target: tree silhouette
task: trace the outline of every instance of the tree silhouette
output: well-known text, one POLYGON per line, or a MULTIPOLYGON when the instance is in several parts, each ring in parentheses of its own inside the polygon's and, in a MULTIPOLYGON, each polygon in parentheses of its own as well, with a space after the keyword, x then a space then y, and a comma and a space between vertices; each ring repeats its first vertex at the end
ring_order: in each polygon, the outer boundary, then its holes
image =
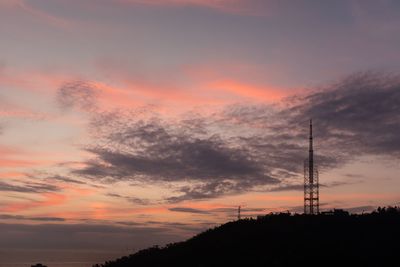
POLYGON ((335 210, 318 215, 292 215, 288 213, 271 214, 253 219, 243 219, 239 221, 231 222, 206 231, 184 242, 169 244, 161 248, 157 246, 142 250, 136 253, 95 267, 154 267, 169 266, 173 267, 202 266, 206 267, 237 266, 305 266, 398 266, 392 262, 398 262, 398 244, 400 236, 400 208, 396 207, 387 208, 380 208, 369 214, 351 214, 342 210, 335 210))

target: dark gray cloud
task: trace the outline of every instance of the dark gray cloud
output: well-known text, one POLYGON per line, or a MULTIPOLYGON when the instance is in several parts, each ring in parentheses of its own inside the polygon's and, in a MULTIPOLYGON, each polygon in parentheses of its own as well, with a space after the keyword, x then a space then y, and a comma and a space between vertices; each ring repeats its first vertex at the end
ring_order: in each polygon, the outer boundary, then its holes
POLYGON ((0 220, 14 220, 31 221, 50 222, 62 222, 66 220, 64 218, 56 217, 35 217, 18 215, 2 214, 0 214, 0 220))
POLYGON ((226 140, 217 134, 213 134, 200 130, 193 130, 193 125, 186 127, 187 119, 178 125, 169 124, 156 119, 133 121, 118 115, 106 114, 100 114, 96 120, 94 133, 103 133, 104 143, 86 150, 97 156, 96 160, 86 162, 87 167, 73 172, 78 175, 105 181, 116 180, 134 180, 144 182, 195 182, 188 186, 184 186, 177 189, 178 196, 174 196, 167 199, 169 201, 177 201, 195 198, 211 198, 226 194, 237 193, 241 190, 246 190, 258 184, 273 184, 278 182, 265 169, 262 162, 258 161, 251 152, 244 147, 236 144, 234 140, 226 140))
POLYGON ((116 223, 121 225, 128 226, 139 226, 143 224, 139 223, 130 221, 117 221, 116 223))
POLYGON ((273 185, 279 183, 277 180, 266 181, 254 179, 244 179, 240 181, 231 180, 213 181, 204 182, 206 183, 195 184, 188 186, 182 186, 177 190, 178 196, 167 197, 166 201, 173 203, 194 199, 204 199, 215 198, 224 195, 230 195, 243 193, 253 189, 253 191, 258 184, 261 187, 265 185, 273 185))
POLYGON ((116 198, 123 199, 134 204, 141 205, 145 205, 156 204, 152 201, 147 199, 134 197, 130 196, 125 196, 115 193, 109 193, 105 195, 116 198))
POLYGON ((67 109, 75 107, 83 110, 90 111, 95 111, 97 103, 97 98, 98 94, 94 86, 88 82, 82 81, 74 81, 63 84, 58 90, 57 93, 57 101, 62 108, 67 109))
POLYGON ((45 178, 46 181, 59 181, 67 183, 82 184, 80 185, 86 184, 86 182, 79 180, 67 177, 68 176, 58 175, 54 175, 45 178))
POLYGON ((304 184, 286 184, 284 185, 283 185, 276 187, 270 189, 271 192, 291 191, 303 191, 304 189, 304 184))
POLYGON ((305 95, 287 99, 281 106, 267 105, 236 105, 228 107, 220 113, 205 117, 195 114, 186 115, 183 119, 166 121, 136 113, 127 115, 119 112, 109 113, 96 113, 91 125, 93 134, 98 144, 85 148, 96 157, 85 163, 87 167, 74 171, 75 174, 107 183, 120 180, 127 180, 151 183, 187 184, 176 186, 176 194, 165 199, 170 202, 178 202, 183 200, 213 198, 229 194, 236 194, 254 190, 299 190, 303 177, 303 162, 307 155, 308 119, 313 118, 317 162, 321 171, 337 167, 361 155, 382 155, 388 158, 400 156, 400 77, 367 72, 353 75, 305 95))
MULTIPOLYGON (((302 165, 299 161, 307 157, 307 128, 308 120, 312 118, 314 125, 314 137, 316 152, 316 160, 321 171, 337 167, 352 160, 361 155, 368 155, 383 156, 389 159, 399 157, 400 149, 400 77, 370 72, 365 72, 352 75, 330 85, 317 89, 307 95, 294 97, 285 101, 281 107, 236 105, 225 109, 223 119, 240 127, 246 127, 250 129, 258 128, 267 133, 244 137, 244 145, 255 150, 264 150, 260 155, 273 169, 287 172, 287 178, 292 173, 302 174, 302 165)), ((297 178, 301 180, 301 175, 297 178)))
POLYGON ((29 182, 21 184, 13 184, 1 181, 0 182, 0 191, 20 192, 21 193, 36 193, 53 192, 60 191, 60 188, 54 185, 41 183, 29 182))
MULTIPOLYGON (((304 185, 303 183, 291 184, 287 184, 283 183, 279 185, 271 188, 267 191, 273 192, 290 191, 303 191, 304 189, 304 185)), ((329 188, 341 186, 346 185, 353 184, 361 181, 334 181, 336 182, 326 183, 320 183, 320 185, 319 186, 323 188, 329 188)))
MULTIPOLYGON (((354 156, 365 154, 399 155, 400 151, 400 94, 400 77, 370 72, 364 72, 349 76, 337 82, 319 89, 307 95, 294 97, 286 101, 286 107, 273 110, 270 106, 242 106, 238 105, 228 108, 224 115, 227 120, 232 121, 239 125, 257 126, 272 134, 266 137, 270 146, 276 142, 283 143, 278 147, 284 151, 289 151, 289 155, 294 155, 297 150, 296 144, 303 144, 307 137, 307 121, 312 118, 314 123, 314 135, 319 154, 318 159, 323 166, 334 166, 354 156)), ((255 145, 266 140, 263 139, 256 139, 255 145)))
POLYGON ((94 147, 87 150, 99 156, 99 161, 90 163, 88 168, 79 173, 83 174, 101 176, 110 176, 122 178, 128 176, 151 176, 158 180, 170 181, 183 180, 187 178, 200 180, 207 179, 218 179, 248 176, 264 176, 262 167, 247 152, 245 148, 231 146, 217 135, 213 135, 205 138, 196 138, 191 133, 175 132, 170 125, 164 125, 160 122, 154 121, 144 122, 140 121, 126 126, 107 137, 109 142, 108 147, 94 147), (106 164, 108 168, 102 168, 102 163, 106 164))
POLYGON ((302 103, 290 109, 291 115, 290 123, 295 124, 303 118, 313 118, 316 124, 316 138, 321 139, 320 146, 325 149, 337 148, 334 150, 350 154, 367 154, 400 155, 400 77, 368 72, 350 76, 316 93, 309 95, 302 99, 302 103))

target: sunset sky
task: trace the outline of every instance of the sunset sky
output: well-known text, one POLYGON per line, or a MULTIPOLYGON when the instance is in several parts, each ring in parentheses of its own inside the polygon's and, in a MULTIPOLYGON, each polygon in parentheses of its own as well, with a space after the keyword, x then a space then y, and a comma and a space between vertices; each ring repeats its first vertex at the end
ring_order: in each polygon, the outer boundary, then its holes
POLYGON ((369 211, 380 205, 400 205, 400 1, 391 0, 305 1, 229 0, 0 0, 0 250, 17 249, 78 249, 127 251, 184 239, 207 228, 235 219, 237 207, 242 206, 244 217, 279 211, 303 212, 303 163, 307 156, 308 121, 312 117, 314 125, 316 161, 319 167, 321 187, 320 194, 321 209, 344 208, 354 212, 369 211))

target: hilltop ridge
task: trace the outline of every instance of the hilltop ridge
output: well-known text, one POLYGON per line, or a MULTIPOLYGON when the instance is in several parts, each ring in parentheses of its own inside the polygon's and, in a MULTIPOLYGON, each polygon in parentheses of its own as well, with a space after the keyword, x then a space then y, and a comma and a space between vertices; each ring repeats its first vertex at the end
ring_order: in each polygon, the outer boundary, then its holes
POLYGON ((142 250, 134 254, 100 265, 94 265, 94 267, 123 267, 200 266, 204 267, 229 266, 358 266, 394 266, 393 261, 399 263, 400 208, 390 206, 368 214, 350 214, 344 211, 338 210, 328 213, 313 216, 283 213, 260 216, 256 219, 244 219, 227 223, 199 234, 186 241, 167 245, 163 247, 154 247, 142 250))

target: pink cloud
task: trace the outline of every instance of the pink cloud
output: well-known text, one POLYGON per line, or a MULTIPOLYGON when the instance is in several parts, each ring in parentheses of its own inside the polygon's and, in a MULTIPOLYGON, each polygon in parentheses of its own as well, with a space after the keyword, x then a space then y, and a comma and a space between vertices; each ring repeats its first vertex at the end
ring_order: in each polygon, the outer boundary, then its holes
POLYGON ((275 102, 280 100, 288 95, 288 94, 284 89, 280 88, 276 88, 265 86, 258 86, 244 83, 232 80, 222 80, 210 83, 207 87, 213 90, 222 91, 231 94, 235 95, 241 98, 250 99, 257 101, 268 102, 275 102))
POLYGON ((28 88, 35 91, 41 92, 45 91, 46 93, 50 87, 53 88, 57 87, 59 84, 72 78, 72 75, 66 75, 57 73, 49 72, 45 72, 30 70, 3 70, 0 74, 0 84, 1 84, 23 88, 28 88))
POLYGON ((66 196, 62 194, 50 193, 45 193, 44 195, 43 193, 44 200, 40 201, 28 201, 17 203, 6 204, 5 206, 0 209, 1 212, 17 212, 24 211, 37 208, 41 208, 60 205, 66 202, 67 198, 66 196))
POLYGON ((52 165, 56 163, 54 155, 50 155, 42 154, 39 157, 32 152, 27 151, 13 147, 3 146, 0 145, 0 167, 5 168, 19 168, 34 167, 52 165), (44 157, 47 156, 47 158, 44 157))
MULTIPOLYGON (((212 65, 207 68, 208 72, 204 73, 204 68, 199 72, 193 69, 185 70, 180 70, 182 75, 178 78, 173 79, 165 77, 147 78, 142 76, 136 77, 125 68, 116 66, 110 67, 100 67, 100 73, 105 72, 108 77, 107 81, 99 80, 93 80, 75 76, 52 72, 5 70, 0 71, 0 84, 11 86, 42 97, 54 97, 58 88, 67 82, 78 80, 87 81, 97 93, 98 108, 102 110, 119 109, 131 109, 151 105, 152 109, 160 113, 180 113, 200 106, 219 107, 245 100, 250 101, 271 103, 279 101, 294 92, 282 88, 265 84, 252 84, 235 77, 235 73, 214 73, 212 65)), ((7 117, 43 119, 51 119, 48 115, 13 105, 15 106, 0 111, 0 117, 7 117)))
POLYGON ((96 86, 103 94, 101 106, 106 107, 114 104, 120 107, 135 107, 148 104, 152 104, 158 107, 168 106, 181 111, 201 106, 213 107, 211 106, 220 107, 225 105, 243 101, 268 102, 266 103, 277 102, 288 95, 293 94, 293 90, 289 90, 276 86, 272 86, 267 83, 250 83, 246 80, 253 80, 249 76, 253 75, 260 76, 264 74, 264 70, 260 69, 255 66, 237 62, 233 64, 212 62, 199 66, 184 66, 180 67, 175 70, 167 70, 171 73, 166 78, 165 73, 158 75, 156 72, 151 78, 147 77, 146 73, 137 73, 137 71, 129 71, 130 68, 122 63, 116 63, 112 61, 102 61, 97 65, 98 71, 108 77, 108 85, 100 81, 93 82, 96 86), (178 77, 173 76, 175 72, 180 74, 178 77))
POLYGON ((0 172, 0 177, 3 178, 21 178, 26 176, 26 174, 22 172, 0 172))

